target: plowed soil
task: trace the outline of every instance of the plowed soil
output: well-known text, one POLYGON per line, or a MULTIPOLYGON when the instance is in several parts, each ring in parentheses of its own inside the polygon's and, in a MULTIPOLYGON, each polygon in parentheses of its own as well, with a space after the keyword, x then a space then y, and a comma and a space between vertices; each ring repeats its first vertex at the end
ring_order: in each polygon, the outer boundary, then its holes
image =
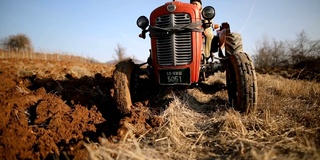
POLYGON ((97 142, 99 137, 105 137, 111 140, 116 140, 122 136, 126 130, 125 124, 129 123, 139 129, 135 131, 139 134, 152 127, 159 125, 160 120, 148 113, 155 112, 144 108, 149 105, 149 100, 144 100, 135 104, 132 112, 129 117, 120 117, 112 99, 113 93, 113 86, 112 73, 115 66, 103 64, 82 63, 58 61, 30 60, 9 58, 11 59, 0 59, 0 118, 0 159, 65 159, 69 158, 79 159, 86 158, 88 154, 82 142, 97 142))

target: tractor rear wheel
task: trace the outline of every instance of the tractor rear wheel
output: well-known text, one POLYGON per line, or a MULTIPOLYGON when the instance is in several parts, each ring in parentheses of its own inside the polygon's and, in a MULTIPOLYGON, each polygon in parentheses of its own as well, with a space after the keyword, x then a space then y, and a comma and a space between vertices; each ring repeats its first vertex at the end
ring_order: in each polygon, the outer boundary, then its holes
POLYGON ((257 87, 257 82, 255 70, 253 64, 251 60, 247 54, 243 52, 237 52, 228 56, 226 74, 228 92, 229 100, 230 105, 240 112, 248 114, 255 112, 257 101, 258 94, 257 87))
POLYGON ((243 51, 243 47, 241 34, 232 32, 233 33, 228 33, 226 37, 226 42, 225 46, 226 56, 228 56, 234 53, 244 52, 243 51))
POLYGON ((113 97, 117 106, 117 108, 120 112, 121 115, 126 115, 130 114, 131 110, 132 103, 131 94, 131 87, 133 87, 132 80, 131 80, 135 75, 135 65, 131 58, 120 62, 117 64, 115 69, 113 73, 114 87, 114 93, 113 97))

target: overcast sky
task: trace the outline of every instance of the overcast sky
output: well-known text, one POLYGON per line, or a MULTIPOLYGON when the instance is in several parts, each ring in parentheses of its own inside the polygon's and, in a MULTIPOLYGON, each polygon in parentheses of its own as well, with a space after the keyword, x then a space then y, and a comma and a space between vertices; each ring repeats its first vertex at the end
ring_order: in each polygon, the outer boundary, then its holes
MULTIPOLYGON (((150 39, 140 39, 138 36, 141 31, 136 25, 136 19, 141 15, 145 15, 149 17, 151 10, 168 1, 164 0, 76 0, 0 0, 0 39, 20 33, 26 34, 31 39, 33 46, 36 51, 54 52, 68 53, 93 58, 102 62, 112 60, 115 53, 114 49, 119 44, 126 48, 126 52, 128 56, 132 55, 141 60, 146 60, 149 53, 150 43, 150 39)), ((257 41, 262 40, 266 36, 280 40, 291 40, 295 39, 297 34, 304 30, 310 38, 316 40, 320 39, 320 0, 230 0, 203 0, 203 6, 210 5, 216 9, 216 15, 214 22, 219 24, 226 21, 231 25, 231 30, 242 34, 244 49, 252 55, 256 47, 257 41)), ((180 0, 183 2, 190 2, 185 0, 180 0)))

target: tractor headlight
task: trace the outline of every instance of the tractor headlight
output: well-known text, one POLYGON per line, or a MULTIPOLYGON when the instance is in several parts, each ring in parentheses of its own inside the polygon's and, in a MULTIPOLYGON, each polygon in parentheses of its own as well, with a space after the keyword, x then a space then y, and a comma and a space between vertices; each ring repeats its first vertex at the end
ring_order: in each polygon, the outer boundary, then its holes
POLYGON ((202 11, 202 15, 204 19, 210 20, 214 18, 215 16, 215 10, 212 6, 209 6, 205 7, 202 11))
POLYGON ((138 27, 144 30, 146 29, 149 24, 149 22, 148 18, 144 16, 140 16, 137 20, 137 22, 136 22, 138 27))

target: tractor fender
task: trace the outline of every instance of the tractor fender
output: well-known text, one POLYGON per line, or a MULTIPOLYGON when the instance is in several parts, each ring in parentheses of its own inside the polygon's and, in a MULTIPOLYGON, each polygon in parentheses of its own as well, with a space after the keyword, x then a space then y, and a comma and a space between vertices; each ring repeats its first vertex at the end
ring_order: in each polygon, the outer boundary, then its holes
POLYGON ((225 46, 226 38, 227 34, 227 30, 225 29, 221 30, 223 31, 219 31, 218 35, 219 33, 219 46, 222 50, 225 46))

